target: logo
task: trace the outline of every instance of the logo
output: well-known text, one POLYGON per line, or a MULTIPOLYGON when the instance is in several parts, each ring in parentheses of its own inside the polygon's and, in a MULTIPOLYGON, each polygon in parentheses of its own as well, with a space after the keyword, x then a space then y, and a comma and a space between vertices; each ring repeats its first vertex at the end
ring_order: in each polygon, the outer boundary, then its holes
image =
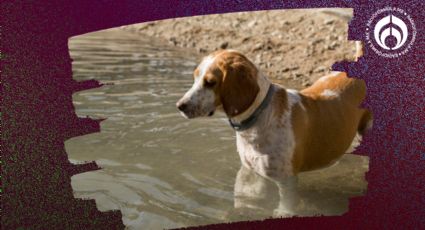
POLYGON ((366 40, 367 42, 374 52, 381 56, 388 58, 395 58, 405 54, 410 50, 416 38, 417 31, 413 20, 403 9, 392 7, 387 7, 376 11, 368 21, 366 32, 366 40))

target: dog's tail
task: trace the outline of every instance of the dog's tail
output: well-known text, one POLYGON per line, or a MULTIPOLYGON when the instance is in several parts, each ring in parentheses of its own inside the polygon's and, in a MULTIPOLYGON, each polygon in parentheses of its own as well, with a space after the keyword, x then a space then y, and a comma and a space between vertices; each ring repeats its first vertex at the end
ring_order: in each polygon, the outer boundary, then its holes
MULTIPOLYGON (((353 14, 352 10, 339 8, 334 8, 330 9, 321 9, 320 12, 326 14, 330 15, 335 16, 343 20, 347 23, 349 23, 351 20, 353 16, 353 14)), ((363 54, 364 45, 362 41, 355 41, 356 49, 355 58, 356 62, 363 54)))

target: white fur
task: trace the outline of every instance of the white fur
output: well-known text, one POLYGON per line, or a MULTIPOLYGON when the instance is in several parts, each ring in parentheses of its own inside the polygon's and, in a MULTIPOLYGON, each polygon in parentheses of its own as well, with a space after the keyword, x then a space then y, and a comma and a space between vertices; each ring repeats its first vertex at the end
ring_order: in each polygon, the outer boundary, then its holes
POLYGON ((199 66, 199 75, 196 77, 200 78, 203 78, 209 68, 213 63, 215 59, 215 57, 214 57, 210 55, 208 56, 203 60, 199 66))
MULTIPOLYGON (((278 186, 280 199, 278 207, 274 214, 285 216, 293 216, 300 203, 300 199, 298 195, 297 186, 297 179, 293 172, 292 161, 296 142, 291 124, 292 108, 295 104, 300 104, 303 109, 305 109, 301 102, 301 97, 296 90, 287 90, 288 107, 281 117, 277 117, 273 116, 274 108, 270 105, 262 112, 254 126, 244 131, 237 132, 237 147, 243 167, 251 169, 261 176, 273 179, 278 186)), ((275 86, 281 90, 285 90, 277 86, 275 86)), ((242 187, 239 192, 243 191, 242 187)))
POLYGON ((301 101, 301 96, 300 96, 298 91, 294 89, 288 89, 285 91, 287 91, 289 106, 290 108, 294 105, 298 103, 305 112, 305 108, 301 101))
POLYGON ((182 113, 184 117, 188 118, 191 116, 203 116, 214 110, 215 104, 215 95, 213 91, 205 88, 203 84, 205 75, 210 67, 215 61, 215 57, 210 55, 205 58, 204 59, 199 66, 199 75, 195 77, 195 80, 190 90, 188 90, 185 94, 179 101, 186 103, 194 109, 190 111, 190 115, 182 113))
POLYGON ((341 72, 335 71, 331 71, 331 73, 330 74, 320 78, 316 81, 321 82, 325 82, 329 80, 332 80, 330 79, 338 76, 339 76, 340 73, 341 75, 341 72))
POLYGON ((339 93, 335 91, 327 89, 326 89, 319 95, 327 97, 338 97, 339 95, 339 93))
POLYGON ((286 111, 281 117, 277 118, 272 114, 274 110, 272 106, 268 106, 260 115, 254 126, 244 131, 237 132, 237 147, 240 157, 242 163, 245 167, 250 168, 262 176, 278 180, 287 178, 293 175, 292 160, 295 144, 295 140, 291 122, 291 118, 292 106, 297 103, 300 103, 300 95, 288 92, 288 107, 286 111), (278 124, 283 124, 280 126, 276 125, 278 124))
POLYGON ((289 106, 290 109, 294 104, 299 103, 301 102, 301 98, 297 90, 292 89, 288 89, 285 91, 287 91, 289 106))

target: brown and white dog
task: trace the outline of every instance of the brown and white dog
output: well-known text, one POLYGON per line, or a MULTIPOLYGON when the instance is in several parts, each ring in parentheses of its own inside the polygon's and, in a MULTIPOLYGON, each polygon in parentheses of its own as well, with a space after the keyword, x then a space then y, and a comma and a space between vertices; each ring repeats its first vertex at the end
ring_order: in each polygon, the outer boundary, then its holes
POLYGON ((271 83, 256 67, 252 62, 239 52, 231 50, 221 50, 213 53, 204 58, 194 73, 194 83, 191 89, 178 101, 176 105, 183 115, 188 118, 213 115, 216 108, 224 111, 236 132, 238 152, 243 166, 254 171, 262 176, 279 181, 282 196, 287 197, 284 202, 288 214, 294 213, 294 209, 298 202, 295 193, 296 175, 301 172, 322 168, 330 165, 343 155, 350 146, 357 132, 362 134, 369 126, 371 115, 368 111, 359 107, 365 96, 366 90, 364 81, 348 78, 344 72, 335 73, 322 77, 311 86, 301 91, 286 89, 279 85, 271 83))

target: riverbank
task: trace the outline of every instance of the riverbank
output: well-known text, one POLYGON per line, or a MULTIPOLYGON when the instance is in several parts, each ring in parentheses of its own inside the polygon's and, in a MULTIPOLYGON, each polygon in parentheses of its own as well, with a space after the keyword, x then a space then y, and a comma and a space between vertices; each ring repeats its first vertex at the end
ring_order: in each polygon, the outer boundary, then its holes
POLYGON ((299 89, 310 85, 316 80, 330 71, 331 65, 337 61, 346 59, 353 60, 355 52, 355 43, 347 40, 348 18, 352 11, 351 9, 339 9, 333 12, 317 10, 280 10, 236 13, 200 16, 165 20, 131 25, 122 27, 124 29, 163 40, 175 46, 191 49, 201 57, 217 49, 235 49, 241 51, 261 69, 272 81, 282 84, 286 87, 299 89))

